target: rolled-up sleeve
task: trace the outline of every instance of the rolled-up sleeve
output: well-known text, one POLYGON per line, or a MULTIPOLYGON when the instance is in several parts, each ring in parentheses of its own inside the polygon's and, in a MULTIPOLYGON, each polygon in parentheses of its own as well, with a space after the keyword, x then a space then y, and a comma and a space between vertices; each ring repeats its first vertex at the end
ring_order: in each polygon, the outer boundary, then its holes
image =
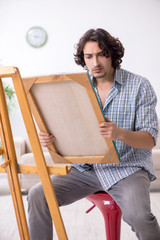
POLYGON ((140 84, 138 90, 136 106, 136 112, 135 127, 135 131, 146 131, 150 133, 154 139, 155 145, 156 145, 157 138, 158 134, 158 118, 156 112, 157 97, 153 88, 150 83, 147 79, 143 79, 140 84))

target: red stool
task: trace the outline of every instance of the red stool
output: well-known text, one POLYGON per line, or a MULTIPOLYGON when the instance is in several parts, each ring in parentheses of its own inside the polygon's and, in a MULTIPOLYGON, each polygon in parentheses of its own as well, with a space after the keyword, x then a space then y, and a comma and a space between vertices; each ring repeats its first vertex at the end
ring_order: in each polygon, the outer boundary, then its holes
POLYGON ((107 240, 120 240, 121 221, 121 218, 122 214, 121 210, 117 204, 114 200, 108 193, 104 192, 99 192, 92 194, 85 198, 88 200, 92 202, 93 204, 93 206, 85 212, 87 213, 89 212, 96 206, 98 207, 103 215, 105 223, 106 237, 107 240))

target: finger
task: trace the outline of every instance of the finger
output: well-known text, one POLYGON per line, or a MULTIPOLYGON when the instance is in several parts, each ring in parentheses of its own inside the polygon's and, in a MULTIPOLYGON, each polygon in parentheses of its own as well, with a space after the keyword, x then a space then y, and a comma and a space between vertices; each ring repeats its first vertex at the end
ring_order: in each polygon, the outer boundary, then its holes
POLYGON ((51 139, 40 139, 40 142, 43 143, 47 143, 54 142, 55 139, 53 138, 51 139))
POLYGON ((41 145, 43 146, 47 146, 53 143, 54 141, 55 140, 50 141, 52 140, 48 141, 50 140, 46 141, 42 140, 44 141, 40 141, 41 145))
POLYGON ((101 133, 101 136, 108 139, 112 139, 113 141, 112 133, 110 132, 103 132, 105 133, 101 133))
POLYGON ((50 139, 55 138, 53 135, 45 132, 39 132, 39 138, 42 139, 50 139))
POLYGON ((39 135, 39 138, 41 145, 45 147, 51 144, 55 141, 55 137, 52 135, 47 134, 49 133, 45 133, 41 132, 39 135))
POLYGON ((109 130, 103 129, 105 130, 101 129, 99 130, 100 134, 107 134, 111 131, 109 130))
POLYGON ((46 147, 50 145, 52 143, 41 143, 41 146, 46 147))
POLYGON ((111 133, 103 132, 100 134, 103 136, 111 136, 111 133))
POLYGON ((50 134, 49 133, 40 131, 39 134, 39 136, 49 136, 50 134))
POLYGON ((106 139, 112 139, 110 134, 101 134, 102 137, 106 139))
POLYGON ((107 135, 112 133, 112 129, 109 128, 105 129, 107 128, 102 129, 104 128, 100 129, 100 133, 103 134, 107 134, 107 135))
POLYGON ((106 114, 105 117, 107 121, 107 122, 111 122, 111 121, 106 114))
POLYGON ((49 140, 55 138, 53 135, 47 135, 49 136, 44 135, 43 136, 39 136, 39 139, 45 140, 49 140))
POLYGON ((107 122, 102 122, 104 123, 100 123, 99 126, 101 128, 106 128, 110 127, 110 124, 107 122))

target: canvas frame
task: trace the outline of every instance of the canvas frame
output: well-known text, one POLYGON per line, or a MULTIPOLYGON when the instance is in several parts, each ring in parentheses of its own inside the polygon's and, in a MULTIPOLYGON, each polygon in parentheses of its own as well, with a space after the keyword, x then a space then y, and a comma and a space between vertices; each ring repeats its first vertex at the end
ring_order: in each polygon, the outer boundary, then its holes
MULTIPOLYGON (((47 125, 44 119, 37 103, 33 94, 32 89, 36 84, 40 84, 45 87, 46 83, 52 83, 50 84, 61 83, 68 83, 71 81, 73 81, 84 87, 86 91, 98 123, 102 123, 106 120, 100 105, 96 94, 93 87, 91 80, 88 73, 73 73, 69 74, 64 74, 44 76, 38 76, 26 78, 22 78, 22 80, 27 97, 31 110, 31 111, 40 130, 40 131, 50 133, 47 125)), ((119 163, 120 159, 114 143, 111 139, 104 139, 108 149, 108 152, 104 155, 87 155, 81 156, 77 154, 77 156, 67 156, 59 154, 58 150, 54 143, 48 146, 49 151, 54 163, 119 163)), ((53 115, 54 117, 54 109, 52 109, 53 115)), ((72 139, 73 142, 76 139, 72 139)), ((44 108, 43 112, 46 110, 44 108)), ((52 122, 52 118, 50 121, 52 122)), ((94 132, 94 128, 92 131, 94 132)))

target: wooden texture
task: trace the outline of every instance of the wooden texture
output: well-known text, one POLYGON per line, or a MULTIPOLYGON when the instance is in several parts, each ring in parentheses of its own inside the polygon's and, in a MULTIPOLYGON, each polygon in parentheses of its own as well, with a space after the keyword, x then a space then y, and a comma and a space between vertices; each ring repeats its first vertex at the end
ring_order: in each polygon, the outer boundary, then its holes
MULTIPOLYGON (((112 141, 103 139, 98 131, 98 124, 104 121, 104 117, 100 108, 98 101, 94 92, 90 81, 86 73, 78 74, 56 75, 28 78, 22 80, 18 69, 11 67, 0 67, 0 77, 11 77, 13 81, 14 86, 26 128, 33 153, 35 158, 36 166, 19 165, 20 172, 25 173, 39 174, 42 184, 44 192, 55 228, 59 240, 68 240, 64 225, 58 205, 55 193, 51 182, 49 174, 66 174, 72 169, 68 166, 47 166, 44 157, 35 126, 32 115, 33 114, 41 131, 50 132, 54 134, 58 125, 61 119, 61 125, 57 137, 57 142, 53 145, 49 146, 49 150, 55 163, 72 163, 119 162, 119 157, 112 141), (48 96, 52 99, 53 91, 56 83, 57 88, 54 94, 56 96, 55 103, 62 103, 60 110, 58 105, 54 108, 54 101, 51 109, 50 102, 47 98, 47 104, 42 104, 48 96), (62 111, 62 105, 66 115, 60 114, 58 119, 56 119, 57 111, 54 115, 55 110, 62 111), (63 140, 63 128, 66 136, 71 134, 72 129, 72 136, 63 140), (57 126, 56 123, 52 132, 52 127, 54 122, 59 121, 57 126), (79 121, 82 116, 82 121, 77 124, 75 118, 79 121), (85 140, 87 131, 89 142, 85 140), (67 106, 67 112, 64 106, 69 102, 69 106, 67 106), (41 100, 39 94, 44 96, 41 100), (70 118, 66 121, 68 117, 73 117, 72 121, 70 118), (52 120, 51 115, 56 117, 52 120), (70 147, 67 145, 70 141, 70 147), (66 122, 68 125, 64 126, 66 122), (78 128, 75 129, 76 124, 78 128), (48 109, 48 112, 44 111, 48 109), (71 111, 73 110, 75 114, 71 111)), ((16 214, 19 231, 21 239, 29 239, 28 231, 18 179, 16 161, 16 157, 12 135, 8 116, 7 108, 4 96, 2 97, 0 106, 2 122, 0 130, 6 164, 0 166, 0 172, 5 167, 7 171, 16 214)), ((3 89, 1 84, 0 88, 4 94, 3 89)))
POLYGON ((41 147, 32 116, 30 110, 26 96, 24 89, 19 72, 18 73, 17 75, 13 77, 13 81, 16 93, 19 103, 23 117, 24 121, 28 134, 29 139, 32 149, 36 163, 38 172, 39 173, 43 188, 46 198, 51 215, 59 238, 61 240, 63 239, 66 240, 68 239, 66 233, 62 219, 54 190, 49 176, 48 171, 41 147))
MULTIPOLYGON (((11 77, 13 81, 25 123, 26 125, 29 138, 32 148, 36 163, 36 167, 34 166, 19 166, 19 169, 26 173, 39 173, 45 195, 48 205, 56 230, 59 240, 68 240, 67 235, 65 230, 64 225, 59 208, 56 197, 50 178, 49 173, 66 174, 70 171, 71 167, 69 166, 54 166, 50 167, 46 165, 42 150, 31 113, 21 80, 19 72, 17 68, 9 67, 0 67, 0 77, 11 77), (25 110, 21 107, 24 106, 25 110)), ((11 192, 16 215, 19 232, 21 240, 30 240, 23 204, 19 183, 18 176, 16 161, 16 157, 13 140, 5 98, 3 89, 2 82, 0 82, 0 115, 1 119, 0 123, 0 134, 2 143, 2 147, 4 152, 5 164, 2 164, 0 168, 0 172, 3 171, 3 167, 6 167, 11 192)))
POLYGON ((105 139, 99 134, 98 124, 105 121, 103 114, 100 107, 95 93, 87 73, 76 73, 72 74, 68 74, 45 76, 26 78, 22 79, 30 107, 38 126, 41 131, 50 133, 54 135, 56 139, 54 143, 47 147, 55 163, 101 163, 120 162, 119 158, 113 142, 111 140, 105 139))
MULTIPOLYGON (((47 168, 49 175, 66 175, 70 172, 71 168, 71 166, 57 165, 58 164, 51 166, 47 166, 47 168)), ((28 165, 22 164, 18 164, 19 172, 22 174, 38 174, 38 171, 36 166, 34 165, 28 165)), ((4 163, 0 164, 0 173, 4 173, 7 172, 5 171, 6 167, 12 162, 9 160, 4 163)))
POLYGON ((3 149, 0 149, 0 154, 1 156, 4 152, 3 149))
POLYGON ((29 233, 26 219, 25 214, 22 197, 19 182, 16 163, 16 155, 13 140, 10 123, 7 108, 7 106, 4 93, 1 78, 0 80, 0 135, 2 147, 4 154, 5 163, 3 165, 2 163, 2 168, 6 168, 9 183, 15 211, 18 227, 20 236, 22 240, 29 240, 29 233))
MULTIPOLYGON (((71 166, 57 165, 57 164, 54 166, 47 166, 47 170, 50 175, 67 175, 71 169, 71 166)), ((29 165, 19 164, 20 173, 27 174, 38 174, 38 172, 37 167, 33 165, 29 165)))

